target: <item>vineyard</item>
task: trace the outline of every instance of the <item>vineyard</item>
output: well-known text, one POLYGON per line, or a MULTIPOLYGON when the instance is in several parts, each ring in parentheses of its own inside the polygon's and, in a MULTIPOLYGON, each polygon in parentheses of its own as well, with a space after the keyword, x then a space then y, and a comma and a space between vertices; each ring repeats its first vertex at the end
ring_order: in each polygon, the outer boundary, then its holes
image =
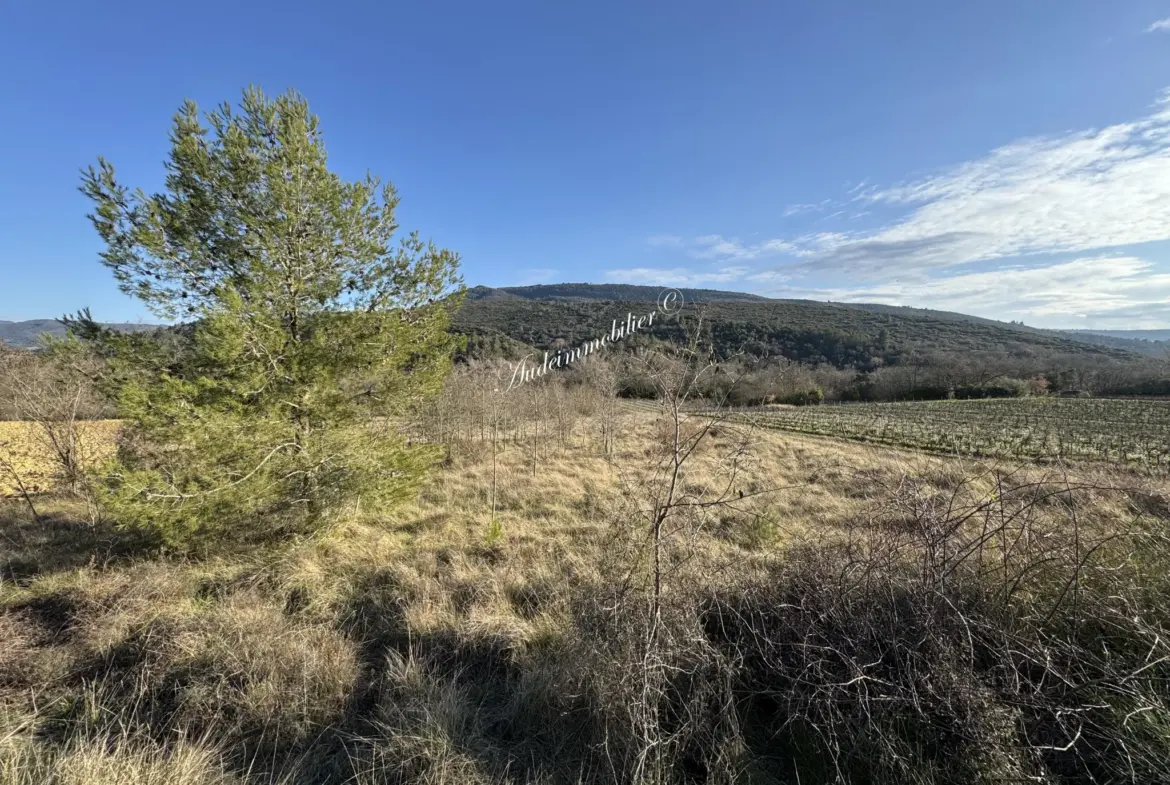
POLYGON ((764 427, 951 454, 1041 461, 1076 460, 1106 461, 1157 470, 1170 469, 1170 402, 1160 401, 1028 398, 1020 399, 853 404, 782 408, 737 413, 735 417, 764 427))

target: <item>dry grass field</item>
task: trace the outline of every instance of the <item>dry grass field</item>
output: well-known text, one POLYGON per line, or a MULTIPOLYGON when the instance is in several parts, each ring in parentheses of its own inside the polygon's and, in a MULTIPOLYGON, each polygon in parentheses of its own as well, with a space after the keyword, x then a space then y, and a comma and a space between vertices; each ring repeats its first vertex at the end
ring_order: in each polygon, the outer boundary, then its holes
MULTIPOLYGON (((272 550, 195 560, 145 554, 133 535, 82 523, 70 502, 45 500, 38 524, 15 499, 0 506, 0 783, 138 784, 615 782, 620 778, 622 675, 605 669, 605 635, 591 626, 588 597, 612 597, 612 588, 640 573, 636 520, 651 483, 647 467, 668 426, 651 410, 626 411, 613 455, 600 455, 588 419, 542 444, 534 461, 529 443, 460 442, 413 504, 391 512, 357 509, 325 533, 272 550)), ((666 594, 682 604, 771 583, 801 549, 854 542, 859 532, 900 531, 916 522, 947 520, 941 509, 972 509, 1004 495, 1005 482, 1031 489, 1052 483, 1067 490, 1050 497, 1035 493, 1028 536, 1047 537, 1074 506, 1085 531, 1122 531, 1140 521, 1170 522, 1165 483, 1105 467, 1066 472, 953 459, 723 424, 703 441, 683 482, 696 498, 730 480, 733 503, 697 519, 671 546, 666 594)), ((793 741, 784 749, 747 719, 766 709, 739 705, 743 726, 716 756, 682 757, 694 781, 791 782, 831 782, 795 761, 793 741)), ((12 454, 30 474, 39 466, 25 425, 2 424, 12 454)), ((1149 706, 1130 720, 1170 743, 1166 707, 1149 706)), ((993 772, 1033 773, 1038 761, 1025 755, 978 764, 993 772)), ((911 780, 876 771, 868 781, 953 782, 918 776, 911 780)), ((706 645, 695 640, 678 648, 683 660, 706 645)))
MULTIPOLYGON (((0 420, 0 497, 17 495, 21 482, 30 493, 40 493, 52 488, 57 467, 52 458, 52 448, 44 430, 38 423, 0 420)), ((93 465, 111 456, 114 449, 114 437, 119 423, 113 420, 78 422, 79 445, 82 452, 82 464, 93 465)))

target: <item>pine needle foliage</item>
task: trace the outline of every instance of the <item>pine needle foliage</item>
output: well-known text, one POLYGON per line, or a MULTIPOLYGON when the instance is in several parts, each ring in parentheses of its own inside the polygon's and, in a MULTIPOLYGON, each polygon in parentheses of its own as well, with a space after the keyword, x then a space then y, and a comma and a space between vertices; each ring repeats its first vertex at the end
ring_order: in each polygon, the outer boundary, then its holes
POLYGON ((174 117, 163 193, 128 190, 104 158, 84 172, 81 189, 95 204, 90 218, 106 246, 100 257, 124 290, 162 318, 185 323, 164 335, 115 333, 98 327, 84 311, 68 323, 108 360, 105 387, 127 424, 115 464, 103 469, 102 498, 108 513, 124 524, 149 529, 174 547, 230 538, 261 539, 318 528, 352 504, 389 504, 412 492, 434 456, 399 437, 394 424, 438 393, 459 343, 448 331, 451 314, 463 298, 457 254, 411 235, 398 235, 396 189, 371 175, 349 183, 330 170, 319 124, 303 97, 290 91, 272 99, 249 87, 237 109, 225 103, 201 119, 196 104, 187 100, 174 117))

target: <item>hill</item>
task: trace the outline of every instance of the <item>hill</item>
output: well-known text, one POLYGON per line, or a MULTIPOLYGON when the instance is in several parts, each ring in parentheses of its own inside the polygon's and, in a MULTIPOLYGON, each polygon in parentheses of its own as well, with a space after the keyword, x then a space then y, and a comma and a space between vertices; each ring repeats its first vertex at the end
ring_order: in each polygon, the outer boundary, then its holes
MULTIPOLYGON (((877 366, 904 364, 916 356, 946 354, 982 354, 1041 362, 1069 356, 1097 362, 1143 363, 1143 357, 1129 350, 1087 342, 1055 331, 1040 330, 955 313, 892 306, 770 299, 742 294, 704 290, 683 290, 688 309, 701 310, 717 352, 726 357, 741 351, 757 357, 783 356, 793 360, 867 370, 877 366)), ((661 289, 649 287, 571 284, 558 286, 498 289, 477 286, 455 319, 455 327, 481 345, 495 339, 519 342, 543 350, 590 340, 607 331, 614 320, 651 311, 661 289), (619 300, 608 299, 615 292, 624 296, 619 300)), ((652 338, 677 341, 682 335, 676 320, 657 322, 647 333, 652 338)))
MULTIPOLYGON (((65 327, 56 319, 38 319, 17 322, 0 320, 0 340, 12 347, 28 349, 35 348, 41 335, 48 335, 56 337, 63 337, 66 333, 65 327)), ((122 331, 143 331, 152 329, 158 325, 136 323, 113 323, 105 326, 122 331)))
MULTIPOLYGON (((701 308, 717 351, 726 357, 741 351, 757 357, 783 356, 793 360, 867 370, 884 365, 899 365, 924 355, 977 354, 1041 363, 1076 357, 1091 363, 1107 362, 1137 364, 1166 356, 1170 341, 1153 340, 1168 331, 1062 331, 1041 329, 953 312, 886 305, 769 298, 739 292, 686 288, 681 290, 688 310, 701 308)), ((567 283, 496 288, 479 286, 469 289, 466 303, 455 319, 455 330, 470 336, 470 354, 518 357, 534 347, 543 350, 593 339, 608 329, 613 320, 652 309, 665 288, 619 284, 567 283)), ((19 348, 34 348, 39 334, 64 335, 64 328, 56 319, 18 322, 0 321, 0 340, 19 348)), ((648 337, 676 341, 681 335, 674 321, 654 325, 648 337)), ((121 323, 109 326, 123 330, 145 330, 154 325, 121 323)))

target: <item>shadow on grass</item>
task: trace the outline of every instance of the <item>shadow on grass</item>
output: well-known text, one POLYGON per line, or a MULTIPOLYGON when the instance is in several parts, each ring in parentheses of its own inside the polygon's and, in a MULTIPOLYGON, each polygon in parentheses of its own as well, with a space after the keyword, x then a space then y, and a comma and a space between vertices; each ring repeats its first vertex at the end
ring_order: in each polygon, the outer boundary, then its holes
POLYGON ((89 523, 78 505, 67 502, 42 503, 38 518, 34 518, 26 508, 11 500, 0 500, 0 580, 26 585, 38 576, 70 571, 87 566, 104 567, 153 550, 153 544, 140 534, 119 529, 111 522, 89 523))
MULTIPOLYGON (((40 715, 36 739, 47 748, 64 749, 71 743, 123 733, 167 747, 180 739, 205 739, 224 754, 224 764, 245 783, 293 785, 364 782, 538 782, 548 785, 579 785, 595 733, 587 710, 548 681, 556 652, 525 650, 509 637, 485 631, 410 630, 406 610, 412 601, 409 585, 401 583, 391 570, 372 570, 358 578, 340 606, 334 629, 355 644, 359 668, 338 702, 307 720, 295 699, 299 672, 295 667, 266 680, 287 685, 291 703, 251 705, 247 673, 213 654, 205 658, 175 658, 173 648, 183 632, 174 621, 159 617, 130 629, 122 639, 74 662, 65 681, 65 698, 40 715)), ((58 633, 53 642, 64 642, 81 611, 64 592, 21 609, 58 633)), ((291 596, 282 613, 295 616, 304 598, 291 596)))

